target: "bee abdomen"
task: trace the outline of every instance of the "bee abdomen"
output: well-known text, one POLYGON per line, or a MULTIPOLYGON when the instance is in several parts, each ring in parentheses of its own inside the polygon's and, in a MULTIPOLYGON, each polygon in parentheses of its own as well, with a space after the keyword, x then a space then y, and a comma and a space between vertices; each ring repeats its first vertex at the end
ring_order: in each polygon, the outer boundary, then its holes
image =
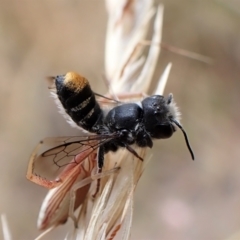
POLYGON ((100 107, 95 98, 95 96, 91 88, 87 79, 83 77, 76 73, 70 72, 65 75, 56 76, 55 81, 57 92, 58 97, 62 104, 68 114, 76 124, 88 131, 92 132, 96 131, 92 128, 102 120, 102 111, 100 107))

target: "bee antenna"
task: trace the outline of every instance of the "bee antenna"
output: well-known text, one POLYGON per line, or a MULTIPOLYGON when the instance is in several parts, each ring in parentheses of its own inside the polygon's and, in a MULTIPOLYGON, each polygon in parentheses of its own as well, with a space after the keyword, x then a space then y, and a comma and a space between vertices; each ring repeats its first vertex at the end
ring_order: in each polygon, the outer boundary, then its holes
POLYGON ((183 133, 185 140, 186 144, 191 155, 193 161, 195 159, 194 154, 189 143, 187 135, 185 131, 182 126, 181 126, 179 122, 178 123, 175 119, 171 119, 172 122, 180 129, 181 129, 181 130, 183 133))

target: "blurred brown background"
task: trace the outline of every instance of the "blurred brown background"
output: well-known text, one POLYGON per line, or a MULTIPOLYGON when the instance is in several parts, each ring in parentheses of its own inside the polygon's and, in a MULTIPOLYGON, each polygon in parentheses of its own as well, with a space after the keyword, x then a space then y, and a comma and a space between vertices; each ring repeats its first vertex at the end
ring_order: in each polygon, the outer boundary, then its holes
MULTIPOLYGON (((184 0, 180 1, 164 0, 165 11, 163 33, 163 42, 209 56, 215 60, 215 65, 208 65, 162 50, 160 57, 156 80, 168 62, 174 62, 165 93, 173 92, 176 100, 181 109, 183 118, 182 122, 187 132, 197 160, 192 163, 180 130, 169 140, 155 142, 154 155, 138 186, 135 198, 135 206, 132 239, 195 240, 226 239, 240 230, 240 148, 239 144, 240 126, 240 2, 236 0, 184 0)), ((52 0, 32 1, 28 0, 18 1, 0 0, 0 156, 0 212, 5 213, 14 239, 32 239, 39 234, 36 225, 39 208, 47 191, 25 179, 26 169, 31 152, 40 139, 49 136, 60 136, 77 134, 76 130, 71 128, 60 115, 47 89, 46 76, 60 74, 72 70, 82 73, 89 79, 94 90, 100 93, 107 92, 101 78, 104 69, 104 45, 107 17, 103 0, 70 0, 66 1, 52 0)), ((67 225, 59 227, 45 239, 63 239, 67 228, 72 222, 67 225)))

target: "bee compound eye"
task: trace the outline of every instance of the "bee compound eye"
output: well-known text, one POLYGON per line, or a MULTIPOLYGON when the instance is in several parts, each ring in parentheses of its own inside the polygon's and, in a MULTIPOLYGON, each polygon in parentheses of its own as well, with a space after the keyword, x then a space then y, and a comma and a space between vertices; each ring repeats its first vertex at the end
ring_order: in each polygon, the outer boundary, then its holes
POLYGON ((175 130, 174 129, 171 124, 167 124, 169 125, 156 125, 152 134, 151 134, 153 138, 161 139, 170 138, 175 130))

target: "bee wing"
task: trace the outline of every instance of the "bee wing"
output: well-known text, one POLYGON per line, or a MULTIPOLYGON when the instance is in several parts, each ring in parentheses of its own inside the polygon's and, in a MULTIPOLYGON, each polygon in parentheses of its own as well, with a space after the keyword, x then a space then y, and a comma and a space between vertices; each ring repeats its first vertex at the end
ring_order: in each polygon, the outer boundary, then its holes
POLYGON ((143 99, 145 97, 147 97, 144 94, 140 93, 129 93, 119 94, 115 96, 108 95, 106 96, 94 92, 95 96, 97 97, 97 101, 100 105, 103 110, 106 111, 106 112, 115 107, 123 104, 127 102, 127 103, 131 102, 132 103, 137 103, 143 99))
POLYGON ((91 155, 97 154, 97 150, 99 146, 106 142, 110 140, 114 136, 108 135, 90 135, 92 136, 69 137, 47 138, 41 141, 33 153, 31 159, 29 163, 28 172, 32 172, 33 175, 37 175, 50 181, 60 177, 64 175, 72 169, 78 165, 82 165, 87 158, 91 155))

